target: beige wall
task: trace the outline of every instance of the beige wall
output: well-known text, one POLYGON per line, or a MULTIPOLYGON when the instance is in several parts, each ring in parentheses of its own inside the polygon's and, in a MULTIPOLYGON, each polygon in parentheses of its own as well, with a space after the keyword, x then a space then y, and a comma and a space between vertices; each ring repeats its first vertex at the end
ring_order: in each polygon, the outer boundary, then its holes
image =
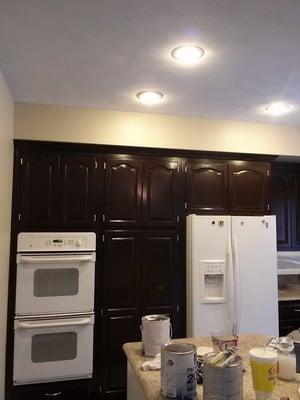
POLYGON ((21 103, 15 105, 15 138, 25 139, 61 141, 157 147, 219 151, 274 154, 295 156, 300 154, 300 127, 281 125, 250 123, 222 120, 214 120, 153 114, 110 111, 57 106, 37 105, 21 103))
POLYGON ((6 334, 7 302, 8 279, 9 263, 10 233, 11 203, 12 183, 13 161, 13 112, 14 106, 12 98, 2 73, 0 69, 0 325, 0 400, 4 399, 4 384, 5 362, 6 334))

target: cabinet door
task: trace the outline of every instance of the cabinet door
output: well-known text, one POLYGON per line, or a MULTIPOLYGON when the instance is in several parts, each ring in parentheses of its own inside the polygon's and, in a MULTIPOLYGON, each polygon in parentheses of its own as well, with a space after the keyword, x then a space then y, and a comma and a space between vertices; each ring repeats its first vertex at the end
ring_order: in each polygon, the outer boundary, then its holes
POLYGON ((105 158, 104 166, 105 184, 105 210, 103 218, 106 226, 136 226, 141 224, 141 213, 142 171, 142 163, 138 158, 129 156, 112 155, 105 158))
POLYGON ((211 161, 207 162, 203 160, 199 160, 195 161, 188 161, 186 164, 186 169, 187 173, 186 178, 186 190, 187 208, 190 213, 205 214, 223 214, 228 213, 228 167, 226 164, 216 161, 211 161))
POLYGON ((183 198, 181 197, 182 191, 180 187, 180 173, 181 171, 179 159, 165 158, 158 158, 143 161, 143 225, 176 226, 179 222, 179 216, 180 202, 183 202, 183 198))
POLYGON ((58 179, 59 161, 59 157, 55 152, 37 151, 22 152, 17 162, 19 163, 18 173, 19 181, 17 184, 19 195, 19 204, 18 219, 20 224, 31 226, 51 226, 57 224, 58 179))
POLYGON ((61 159, 61 178, 60 182, 61 186, 61 201, 62 223, 70 225, 93 225, 95 222, 94 214, 95 214, 94 204, 95 200, 95 164, 96 160, 94 155, 86 154, 62 154, 61 159))
POLYGON ((143 252, 142 275, 142 288, 141 292, 142 298, 142 315, 153 314, 166 314, 170 315, 173 325, 177 308, 176 303, 176 296, 175 289, 178 276, 179 248, 178 236, 176 232, 164 231, 157 232, 145 232, 143 235, 143 252))
POLYGON ((300 248, 300 173, 294 173, 292 177, 292 201, 291 214, 292 236, 292 247, 297 249, 300 248))
POLYGON ((124 232, 113 231, 104 233, 104 271, 102 288, 104 297, 103 324, 103 352, 104 356, 103 375, 103 390, 106 392, 116 392, 124 390, 126 386, 126 358, 122 349, 122 345, 127 342, 140 341, 139 321, 140 323, 140 279, 141 257, 141 234, 137 232, 122 231, 124 232))
POLYGON ((291 245, 291 237, 290 214, 290 202, 289 179, 289 173, 284 171, 272 169, 270 202, 271 204, 271 213, 276 215, 277 246, 279 250, 280 249, 289 248, 291 245))
POLYGON ((270 167, 269 163, 250 161, 232 161, 229 166, 230 205, 231 214, 238 215, 262 215, 269 212, 268 208, 269 194, 269 173, 270 167))

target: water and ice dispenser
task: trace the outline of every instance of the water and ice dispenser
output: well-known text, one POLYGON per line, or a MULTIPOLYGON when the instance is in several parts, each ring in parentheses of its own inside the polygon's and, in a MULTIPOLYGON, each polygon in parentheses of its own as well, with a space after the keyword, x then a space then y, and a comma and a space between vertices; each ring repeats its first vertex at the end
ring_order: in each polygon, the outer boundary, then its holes
POLYGON ((226 301, 226 260, 200 260, 200 303, 222 303, 226 301))

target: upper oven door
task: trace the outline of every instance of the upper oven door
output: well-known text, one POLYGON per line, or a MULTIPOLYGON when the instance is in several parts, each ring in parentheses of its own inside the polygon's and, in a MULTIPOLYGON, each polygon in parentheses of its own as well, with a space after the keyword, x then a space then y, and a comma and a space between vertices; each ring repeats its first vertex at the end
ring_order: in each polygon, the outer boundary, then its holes
POLYGON ((95 252, 85 252, 87 253, 25 254, 17 254, 17 275, 16 298, 16 315, 58 314, 59 313, 88 312, 93 311, 94 305, 95 252))

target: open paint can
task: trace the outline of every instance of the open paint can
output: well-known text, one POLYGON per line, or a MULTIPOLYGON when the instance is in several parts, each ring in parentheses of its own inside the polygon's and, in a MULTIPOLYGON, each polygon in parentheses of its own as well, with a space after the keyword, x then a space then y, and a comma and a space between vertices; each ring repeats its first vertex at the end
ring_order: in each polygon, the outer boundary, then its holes
POLYGON ((142 348, 143 354, 150 357, 154 357, 161 352, 162 346, 168 344, 172 335, 172 329, 169 316, 164 315, 147 315, 142 318, 142 323, 140 328, 142 336, 142 348))

